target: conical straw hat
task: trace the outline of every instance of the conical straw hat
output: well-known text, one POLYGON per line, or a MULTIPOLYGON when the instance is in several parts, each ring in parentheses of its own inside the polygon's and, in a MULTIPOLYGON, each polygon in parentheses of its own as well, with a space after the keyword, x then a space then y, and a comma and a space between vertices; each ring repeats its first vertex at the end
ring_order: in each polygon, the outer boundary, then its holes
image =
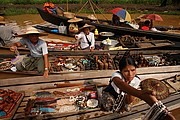
POLYGON ((19 35, 17 35, 17 37, 21 37, 32 34, 38 34, 40 36, 45 36, 49 34, 42 33, 40 32, 35 28, 31 26, 27 28, 24 33, 23 33, 19 35))
POLYGON ((95 26, 86 24, 82 27, 78 29, 81 31, 85 28, 89 28, 90 30, 91 31, 95 29, 95 26))
POLYGON ((87 17, 92 20, 97 20, 97 18, 92 14, 90 15, 87 16, 87 17))
POLYGON ((70 22, 79 22, 83 20, 83 19, 75 17, 67 21, 70 22))

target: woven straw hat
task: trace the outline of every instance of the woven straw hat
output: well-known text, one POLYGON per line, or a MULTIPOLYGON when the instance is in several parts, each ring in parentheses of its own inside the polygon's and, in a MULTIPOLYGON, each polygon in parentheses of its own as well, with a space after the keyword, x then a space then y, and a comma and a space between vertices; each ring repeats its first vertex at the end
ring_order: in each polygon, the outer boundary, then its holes
POLYGON ((164 83, 157 79, 152 78, 148 78, 144 80, 140 83, 140 86, 143 91, 144 90, 150 90, 156 92, 156 97, 159 101, 160 100, 167 98, 169 95, 169 89, 168 88, 164 83))
POLYGON ((87 16, 87 17, 92 20, 97 20, 97 18, 92 14, 90 15, 87 16))
POLYGON ((83 20, 83 19, 75 17, 67 21, 70 22, 79 22, 83 20))
POLYGON ((95 29, 95 26, 86 24, 82 27, 78 29, 81 31, 83 31, 84 28, 89 28, 90 30, 91 31, 95 29))
POLYGON ((64 16, 68 18, 74 18, 75 14, 76 13, 68 12, 63 12, 64 16))
POLYGON ((32 34, 38 34, 38 36, 45 36, 49 34, 42 33, 40 32, 35 28, 31 26, 29 27, 25 30, 23 34, 17 35, 17 37, 21 37, 32 34))
POLYGON ((0 24, 5 24, 6 22, 5 23, 5 18, 2 16, 0 16, 0 24))

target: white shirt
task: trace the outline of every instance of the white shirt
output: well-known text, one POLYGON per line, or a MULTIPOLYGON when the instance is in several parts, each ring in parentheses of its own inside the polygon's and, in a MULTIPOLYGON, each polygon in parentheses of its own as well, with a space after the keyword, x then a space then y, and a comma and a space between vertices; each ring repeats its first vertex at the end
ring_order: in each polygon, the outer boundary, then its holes
MULTIPOLYGON (((141 82, 139 78, 135 77, 134 77, 132 81, 131 81, 129 85, 137 89, 139 87, 140 83, 141 82)), ((124 77, 120 74, 122 73, 117 72, 114 72, 111 77, 111 81, 114 77, 118 77, 124 81, 125 81, 124 77)), ((119 94, 120 93, 120 89, 116 86, 114 82, 112 80, 111 84, 115 91, 119 94)))
MULTIPOLYGON (((77 36, 76 34, 77 39, 80 40, 80 47, 83 49, 87 48, 88 46, 89 48, 89 45, 85 35, 84 32, 80 32, 77 36)), ((91 41, 91 45, 90 48, 93 47, 94 47, 95 43, 94 33, 90 32, 87 36, 87 37, 89 41, 90 43, 91 41)))
POLYGON ((48 54, 48 50, 46 42, 40 39, 39 39, 37 44, 35 45, 32 44, 30 40, 26 38, 22 38, 20 41, 21 44, 23 45, 27 45, 27 46, 30 50, 31 56, 36 57, 42 57, 42 55, 48 54))

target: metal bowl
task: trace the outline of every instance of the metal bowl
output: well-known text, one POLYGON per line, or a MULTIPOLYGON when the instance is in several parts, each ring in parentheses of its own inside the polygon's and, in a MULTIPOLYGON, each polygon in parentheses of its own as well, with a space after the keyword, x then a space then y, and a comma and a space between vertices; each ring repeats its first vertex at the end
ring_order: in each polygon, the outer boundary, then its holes
POLYGON ((114 33, 110 32, 100 32, 100 34, 99 32, 100 36, 104 36, 109 37, 114 36, 114 33))

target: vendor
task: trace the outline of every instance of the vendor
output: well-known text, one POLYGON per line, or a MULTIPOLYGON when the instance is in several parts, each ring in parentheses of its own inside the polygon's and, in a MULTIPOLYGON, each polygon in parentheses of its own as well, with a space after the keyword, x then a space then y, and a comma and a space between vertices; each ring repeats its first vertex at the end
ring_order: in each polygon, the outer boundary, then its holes
POLYGON ((39 36, 43 36, 48 34, 46 34, 40 33, 37 29, 32 27, 28 27, 25 33, 20 35, 18 35, 18 37, 22 37, 19 42, 17 42, 11 45, 10 50, 13 51, 17 51, 17 47, 19 47, 25 45, 29 48, 31 55, 27 57, 26 57, 19 63, 15 66, 18 71, 22 71, 24 70, 31 71, 37 69, 38 73, 41 74, 46 78, 48 77, 48 50, 46 42, 39 38, 39 36))
POLYGON ((113 14, 112 19, 112 24, 115 26, 119 26, 120 24, 120 19, 117 15, 113 14))
POLYGON ((67 21, 70 23, 69 26, 68 30, 70 34, 75 34, 79 32, 79 29, 78 22, 82 21, 83 19, 75 17, 67 21))
MULTIPOLYGON (((140 90, 136 89, 139 87, 141 81, 139 77, 136 74, 136 66, 135 61, 131 56, 128 50, 121 59, 119 63, 119 71, 114 72, 111 77, 109 84, 103 91, 102 94, 102 105, 105 110, 108 111, 118 112, 129 111, 131 110, 131 104, 134 100, 134 98, 133 96, 137 97, 145 101, 148 105, 152 106, 152 108, 155 106, 159 107, 160 109, 164 107, 165 108, 165 107, 161 102, 157 100, 155 96, 155 92, 147 90, 140 90)), ((170 120, 175 120, 175 119, 167 110, 167 109, 162 109, 162 111, 157 113, 155 118, 154 116, 153 120, 157 119, 170 120)), ((148 119, 148 115, 147 118, 144 119, 148 119)), ((153 113, 152 113, 153 115, 155 114, 153 113)))
POLYGON ((94 33, 89 31, 92 31, 95 27, 91 25, 85 24, 84 26, 80 28, 80 32, 81 31, 79 34, 75 35, 75 39, 77 40, 77 45, 80 45, 81 49, 84 50, 88 50, 93 51, 95 47, 95 42, 94 33))

